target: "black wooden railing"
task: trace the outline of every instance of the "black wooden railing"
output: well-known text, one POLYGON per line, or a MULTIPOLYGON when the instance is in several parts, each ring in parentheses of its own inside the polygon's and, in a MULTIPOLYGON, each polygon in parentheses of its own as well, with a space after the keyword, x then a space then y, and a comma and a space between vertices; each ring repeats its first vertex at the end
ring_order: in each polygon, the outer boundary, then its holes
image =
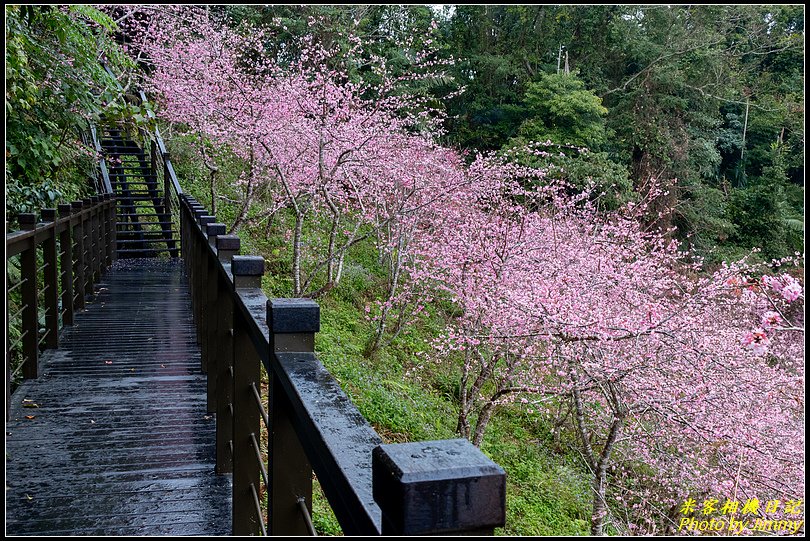
POLYGON ((90 123, 90 129, 91 141, 98 158, 99 168, 97 172, 96 178, 94 178, 96 189, 98 193, 106 193, 110 194, 114 193, 109 174, 109 169, 102 151, 102 148, 96 125, 90 123))
POLYGON ((6 326, 8 333, 6 364, 6 419, 8 416, 12 384, 20 375, 26 379, 37 378, 39 373, 39 352, 45 349, 57 349, 60 325, 72 325, 74 311, 84 307, 86 296, 93 294, 93 286, 115 258, 115 200, 111 194, 104 194, 67 204, 60 204, 57 209, 42 209, 39 217, 33 213, 19 214, 18 220, 21 230, 6 234, 7 267, 12 267, 12 258, 18 258, 19 274, 12 279, 12 272, 7 272, 7 297, 6 326), (19 303, 11 301, 13 295, 19 289, 19 303), (16 330, 18 337, 12 340, 12 329, 16 330))
POLYGON ((233 472, 233 534, 314 535, 311 517, 313 470, 344 532, 349 535, 488 533, 505 522, 505 472, 464 439, 385 445, 314 354, 315 333, 319 330, 319 305, 308 299, 267 299, 260 288, 265 259, 255 256, 240 255, 240 238, 231 234, 193 198, 181 194, 181 248, 190 282, 194 318, 208 384, 208 410, 216 414, 217 472, 233 472), (260 394, 261 366, 269 376, 268 400, 265 405, 260 394), (268 464, 261 458, 261 423, 267 427, 268 464), (263 522, 261 482, 267 487, 269 525, 263 522))
MULTIPOLYGON (((180 201, 179 197, 183 192, 172 163, 170 154, 166 147, 159 129, 156 125, 151 133, 143 129, 140 130, 144 149, 149 148, 151 170, 163 187, 163 193, 165 200, 165 209, 171 209, 172 220, 179 223, 180 201)), ((150 120, 155 121, 155 115, 142 89, 139 93, 140 106, 144 108, 150 120)))

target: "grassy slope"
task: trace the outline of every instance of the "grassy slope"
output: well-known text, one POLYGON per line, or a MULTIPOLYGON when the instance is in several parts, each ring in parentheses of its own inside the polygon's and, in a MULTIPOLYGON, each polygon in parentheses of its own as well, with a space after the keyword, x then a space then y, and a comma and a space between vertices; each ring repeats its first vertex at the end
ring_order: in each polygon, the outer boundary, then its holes
MULTIPOLYGON (((317 337, 316 348, 322 361, 362 413, 386 441, 393 442, 455 438, 456 411, 452 393, 456 378, 439 367, 415 369, 416 353, 426 349, 428 340, 440 332, 441 320, 434 307, 420 324, 412 326, 374 359, 365 358, 362 353, 371 336, 372 326, 365 318, 364 306, 378 294, 382 273, 370 246, 360 246, 348 261, 344 279, 340 285, 319 301, 321 306, 321 331, 317 337)), ((575 454, 556 453, 552 449, 549 425, 518 407, 502 408, 491 424, 481 449, 507 471, 507 526, 498 533, 510 535, 584 535, 588 533, 589 499, 588 478, 575 454)), ((244 254, 261 254, 269 264, 262 286, 269 296, 287 296, 291 290, 289 249, 279 232, 285 228, 280 219, 269 238, 264 238, 263 226, 239 230, 244 254)), ((181 144, 174 151, 179 175, 185 189, 210 208, 206 174, 181 144)), ((339 527, 322 495, 315 493, 314 518, 318 531, 327 534, 340 533, 339 527)), ((220 221, 232 223, 237 209, 219 202, 217 212, 220 221)), ((219 182, 225 196, 232 182, 219 182)))

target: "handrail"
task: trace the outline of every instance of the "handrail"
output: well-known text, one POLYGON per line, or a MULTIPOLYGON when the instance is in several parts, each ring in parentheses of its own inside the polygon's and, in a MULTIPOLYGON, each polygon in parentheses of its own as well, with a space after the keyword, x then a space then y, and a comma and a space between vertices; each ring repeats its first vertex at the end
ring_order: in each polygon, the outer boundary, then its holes
POLYGON ((90 130, 92 139, 99 161, 99 167, 101 172, 105 193, 112 194, 113 190, 106 162, 102 152, 102 147, 97 135, 96 126, 90 123, 90 130))
POLYGON ((7 332, 19 325, 21 338, 17 343, 8 342, 6 360, 6 419, 8 419, 13 380, 19 371, 25 379, 37 378, 39 374, 39 349, 57 349, 59 345, 59 323, 72 326, 74 312, 84 307, 85 297, 93 293, 93 287, 115 259, 116 223, 116 203, 112 194, 105 193, 68 204, 60 204, 57 209, 42 209, 39 218, 33 213, 20 214, 17 219, 22 230, 6 233, 6 260, 19 256, 20 280, 13 285, 7 273, 7 332), (22 307, 18 312, 12 312, 11 293, 19 288, 22 307), (40 314, 44 315, 45 325, 44 333, 39 329, 40 314), (44 261, 41 267, 36 264, 39 257, 44 261), (19 366, 12 366, 18 358, 19 366))
POLYGON ((310 299, 267 299, 261 289, 264 258, 239 255, 241 244, 238 236, 225 234, 225 226, 192 197, 181 195, 181 247, 191 290, 192 310, 202 354, 201 368, 208 374, 208 411, 216 414, 217 473, 233 472, 233 534, 310 535, 313 470, 346 535, 488 533, 505 523, 505 472, 465 439, 385 445, 314 353, 314 337, 320 326, 319 305, 310 299), (268 526, 254 509, 263 473, 255 464, 255 443, 262 419, 255 395, 262 364, 270 378, 268 443, 268 526))
MULTIPOLYGON (((184 193, 182 189, 170 159, 170 154, 167 150, 164 142, 162 138, 158 127, 155 125, 154 138, 160 153, 163 157, 164 163, 175 192, 178 196, 184 193)), ((156 117, 149 103, 143 90, 139 90, 139 94, 142 104, 146 110, 147 116, 154 121, 156 117)))

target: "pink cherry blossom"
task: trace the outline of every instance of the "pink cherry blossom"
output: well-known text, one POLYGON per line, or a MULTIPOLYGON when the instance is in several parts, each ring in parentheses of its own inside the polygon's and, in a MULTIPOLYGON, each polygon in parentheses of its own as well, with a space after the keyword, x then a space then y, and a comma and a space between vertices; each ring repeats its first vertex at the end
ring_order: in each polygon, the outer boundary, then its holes
POLYGON ((785 286, 781 291, 783 298, 789 302, 793 302, 801 296, 803 290, 801 285, 797 281, 793 281, 785 286))
POLYGON ((767 350, 770 341, 767 335, 763 329, 759 328, 746 334, 742 342, 747 346, 757 355, 763 355, 767 350))
POLYGON ((782 323, 782 319, 778 312, 770 311, 766 311, 762 316, 761 324, 764 329, 770 329, 779 325, 782 323))

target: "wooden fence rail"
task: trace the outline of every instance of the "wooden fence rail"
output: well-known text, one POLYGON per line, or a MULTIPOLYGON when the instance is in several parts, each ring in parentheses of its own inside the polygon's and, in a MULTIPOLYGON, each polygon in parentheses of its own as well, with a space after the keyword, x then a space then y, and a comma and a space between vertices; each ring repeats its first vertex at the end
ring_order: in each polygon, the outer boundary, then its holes
POLYGON ((7 331, 10 324, 19 322, 19 339, 12 342, 9 334, 6 359, 6 419, 9 411, 12 383, 19 374, 26 379, 38 378, 40 350, 58 348, 60 325, 72 325, 74 311, 83 308, 86 295, 93 294, 93 286, 115 258, 115 200, 111 194, 104 194, 67 204, 60 204, 57 209, 42 209, 40 217, 33 213, 19 214, 18 219, 20 230, 6 234, 6 260, 19 256, 19 281, 11 283, 10 273, 7 273, 7 292, 9 296, 19 288, 21 308, 14 314, 10 313, 10 301, 7 306, 7 331))
POLYGON ((225 234, 225 227, 192 197, 181 193, 181 248, 190 284, 194 318, 202 354, 202 368, 208 375, 208 411, 216 414, 217 472, 233 474, 233 534, 312 535, 312 472, 316 474, 324 492, 346 535, 490 533, 505 522, 505 472, 465 439, 383 445, 379 436, 362 416, 314 354, 315 335, 320 325, 319 305, 310 299, 267 299, 261 289, 264 258, 241 254, 239 237, 225 234), (261 365, 270 378, 267 403, 260 398, 261 365), (267 428, 268 464, 261 459, 261 424, 267 428), (269 524, 263 523, 261 482, 267 487, 269 524))

